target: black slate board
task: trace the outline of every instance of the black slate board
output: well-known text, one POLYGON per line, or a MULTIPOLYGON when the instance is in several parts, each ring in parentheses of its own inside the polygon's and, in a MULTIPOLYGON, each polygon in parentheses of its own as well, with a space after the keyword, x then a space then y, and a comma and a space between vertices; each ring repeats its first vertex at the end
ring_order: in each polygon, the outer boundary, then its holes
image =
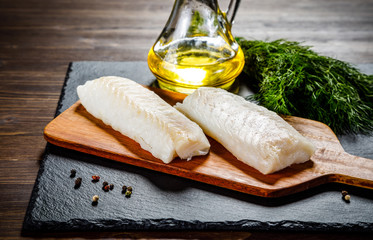
MULTIPOLYGON (((373 228, 373 190, 362 189, 338 184, 328 184, 286 197, 270 199, 253 196, 129 165, 93 156, 47 144, 46 149, 25 217, 23 227, 23 232, 84 231, 170 230, 249 230, 324 231, 371 232, 373 228), (76 177, 82 177, 83 181, 80 189, 74 189, 74 178, 69 177, 71 168, 77 170, 76 177), (122 184, 131 185, 134 189, 131 198, 125 198, 121 191, 122 184), (116 185, 112 191, 105 192, 101 189, 103 180, 116 185), (349 191, 352 198, 350 204, 341 200, 341 190, 349 191), (101 197, 97 206, 91 205, 91 197, 96 194, 101 197), (97 183, 91 182, 91 175, 101 175, 101 180, 97 183)), ((146 62, 75 62, 70 64, 58 106, 56 116, 77 101, 76 87, 88 80, 107 75, 114 75, 126 77, 148 85, 154 83, 154 78, 148 69, 146 62)), ((373 137, 365 136, 340 136, 342 144, 347 152, 367 158, 373 159, 373 137)), ((366 73, 373 73, 373 65, 360 65, 366 73)))

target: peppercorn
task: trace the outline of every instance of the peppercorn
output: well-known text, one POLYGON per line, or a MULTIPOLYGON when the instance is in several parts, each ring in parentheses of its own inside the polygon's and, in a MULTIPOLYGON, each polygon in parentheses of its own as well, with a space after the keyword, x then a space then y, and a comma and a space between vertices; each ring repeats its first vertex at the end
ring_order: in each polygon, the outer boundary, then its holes
POLYGON ((348 195, 343 196, 343 198, 346 202, 350 202, 351 197, 349 196, 351 195, 346 194, 348 195))
POLYGON ((122 188, 122 193, 124 194, 127 190, 127 186, 125 185, 123 185, 122 188))
POLYGON ((92 198, 93 203, 94 202, 97 202, 99 200, 99 196, 98 195, 94 195, 92 198))
POLYGON ((344 190, 340 193, 342 193, 342 196, 344 196, 348 195, 348 192, 344 190))
POLYGON ((107 181, 106 181, 103 182, 103 187, 109 184, 108 183, 107 181))
POLYGON ((76 189, 80 187, 81 186, 82 178, 78 177, 80 178, 78 178, 75 180, 75 184, 74 188, 76 189))
POLYGON ((98 195, 94 195, 92 198, 92 206, 97 206, 98 204, 98 199, 99 199, 98 195))
POLYGON ((74 178, 76 175, 76 171, 77 170, 73 169, 69 172, 71 173, 70 176, 72 178, 74 178))
POLYGON ((113 190, 114 186, 115 185, 111 184, 109 186, 110 190, 113 190))
POLYGON ((125 194, 125 197, 130 198, 132 193, 132 192, 127 190, 125 194))
POLYGON ((132 188, 133 187, 129 186, 127 187, 127 191, 130 191, 132 194, 132 188))
POLYGON ((109 185, 105 185, 103 188, 103 189, 105 192, 109 191, 110 187, 109 185))
POLYGON ((100 178, 98 175, 93 175, 92 178, 93 180, 91 181, 98 182, 100 178))

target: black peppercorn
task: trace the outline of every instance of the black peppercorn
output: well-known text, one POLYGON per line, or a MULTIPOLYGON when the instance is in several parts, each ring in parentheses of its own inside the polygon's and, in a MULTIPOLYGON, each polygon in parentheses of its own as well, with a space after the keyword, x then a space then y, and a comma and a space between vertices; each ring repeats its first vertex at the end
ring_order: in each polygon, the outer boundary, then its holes
POLYGON ((128 186, 124 185, 122 187, 122 193, 125 193, 127 191, 127 187, 128 186))
POLYGON ((108 183, 107 181, 106 181, 103 182, 103 187, 109 184, 108 183))
POLYGON ((113 190, 114 186, 115 185, 111 184, 109 186, 110 190, 113 190))
POLYGON ((70 177, 73 178, 76 176, 76 170, 74 169, 73 168, 70 172, 70 177))
POLYGON ((75 180, 75 184, 74 188, 76 189, 80 187, 81 186, 82 178, 78 177, 80 178, 78 178, 75 180))

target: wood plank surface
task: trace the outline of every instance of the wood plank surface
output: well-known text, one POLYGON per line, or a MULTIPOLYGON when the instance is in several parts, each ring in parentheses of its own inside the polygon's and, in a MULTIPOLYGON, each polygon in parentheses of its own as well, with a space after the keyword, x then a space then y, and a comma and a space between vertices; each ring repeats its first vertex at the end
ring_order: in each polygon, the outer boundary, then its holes
MULTIPOLYGON (((176 158, 170 164, 165 164, 160 160, 152 156, 150 152, 143 150, 138 143, 116 131, 88 113, 79 100, 72 106, 49 123, 44 130, 44 136, 51 143, 63 147, 153 170, 194 180, 262 197, 280 197, 302 191, 329 182, 338 182, 360 187, 373 189, 373 160, 350 155, 344 151, 336 136, 328 126, 319 122, 297 117, 285 116, 284 119, 302 134, 313 142, 317 148, 315 153, 310 160, 302 164, 295 164, 275 173, 265 175, 236 159, 230 152, 217 142, 210 138, 211 149, 208 155, 195 157, 191 160, 187 161, 176 158)), ((150 88, 171 105, 181 102, 186 95, 154 88, 150 88)))
MULTIPOLYGON (((86 60, 109 61, 146 61, 147 53, 166 22, 173 4, 173 0, 109 0, 105 1, 91 0, 68 1, 64 0, 0 0, 0 7, 0 189, 3 194, 0 200, 0 239, 22 239, 21 232, 22 222, 46 143, 43 137, 43 129, 53 118, 67 68, 69 62, 86 60)), ((373 63, 373 2, 369 0, 301 0, 242 0, 233 29, 234 35, 254 39, 270 39, 285 38, 298 41, 314 46, 314 50, 323 54, 353 63, 373 63)), ((158 238, 213 239, 217 236, 227 239, 261 239, 276 238, 279 233, 204 233, 196 232, 179 234, 175 233, 110 233, 70 235, 66 234, 33 236, 49 239, 56 237, 68 239, 75 236, 91 238, 158 238)), ((357 236, 350 234, 331 235, 327 233, 314 234, 304 233, 281 233, 282 239, 352 239, 357 236)), ((219 1, 225 7, 228 1, 219 1)))

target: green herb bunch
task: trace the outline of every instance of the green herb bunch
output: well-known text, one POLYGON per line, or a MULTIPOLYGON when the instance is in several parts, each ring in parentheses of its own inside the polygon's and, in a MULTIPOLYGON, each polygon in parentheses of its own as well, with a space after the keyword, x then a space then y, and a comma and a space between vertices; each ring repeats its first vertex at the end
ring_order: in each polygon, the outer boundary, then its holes
POLYGON ((254 90, 255 94, 248 97, 248 99, 255 100, 261 105, 280 114, 297 116, 315 120, 325 123, 337 134, 356 133, 370 133, 373 129, 373 75, 365 75, 348 63, 328 57, 319 55, 311 50, 309 46, 304 46, 297 42, 286 41, 282 39, 270 42, 237 38, 238 42, 245 54, 245 66, 243 71, 246 75, 245 80, 254 90))

